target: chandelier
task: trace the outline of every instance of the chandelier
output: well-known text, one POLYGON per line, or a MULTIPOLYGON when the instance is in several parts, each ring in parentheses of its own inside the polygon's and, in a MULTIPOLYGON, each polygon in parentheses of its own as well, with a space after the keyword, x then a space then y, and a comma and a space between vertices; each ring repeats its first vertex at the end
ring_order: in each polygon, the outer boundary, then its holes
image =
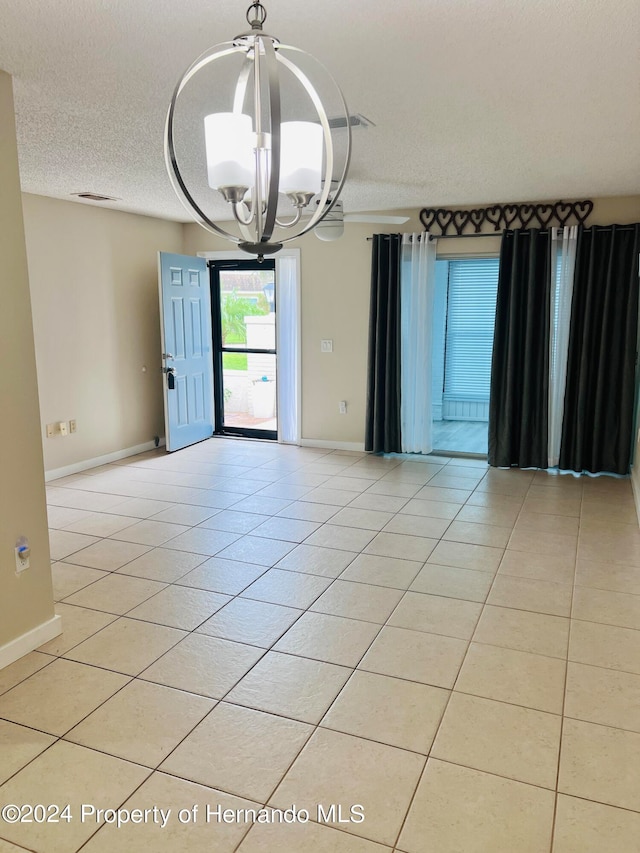
POLYGON ((253 2, 246 13, 251 30, 206 51, 187 69, 175 88, 167 116, 165 131, 165 160, 174 189, 191 216, 206 229, 238 245, 241 250, 261 256, 279 251, 283 244, 313 229, 329 212, 338 198, 347 174, 351 148, 350 117, 340 89, 326 69, 310 55, 263 32, 267 12, 261 2, 253 2), (223 80, 199 82, 203 75, 210 78, 215 63, 223 80), (228 231, 219 222, 235 221, 234 231, 228 231), (337 110, 333 116, 328 111, 327 102, 337 110))

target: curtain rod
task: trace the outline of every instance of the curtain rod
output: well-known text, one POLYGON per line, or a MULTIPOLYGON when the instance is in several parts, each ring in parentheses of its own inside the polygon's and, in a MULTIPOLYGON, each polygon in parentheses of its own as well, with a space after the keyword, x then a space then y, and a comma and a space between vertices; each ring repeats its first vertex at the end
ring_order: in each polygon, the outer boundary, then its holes
MULTIPOLYGON (((445 239, 452 239, 490 237, 503 237, 504 231, 484 233, 475 233, 438 235, 429 234, 430 240, 445 239)), ((614 226, 591 226, 583 229, 583 232, 591 232, 593 227, 597 227, 601 233, 607 233, 612 232, 614 226)), ((615 226, 618 231, 625 231, 632 230, 636 225, 623 225, 615 226)), ((538 231, 542 235, 550 233, 548 229, 538 231)), ((379 235, 384 239, 388 239, 392 235, 386 234, 379 235)), ((374 237, 366 237, 366 241, 372 241, 374 237)), ((427 232, 420 232, 420 235, 427 232)), ((528 233, 527 229, 524 233, 528 233)))
MULTIPOLYGON (((488 233, 478 234, 474 233, 458 235, 457 234, 449 235, 429 235, 430 240, 441 239, 453 239, 475 237, 501 237, 503 232, 497 232, 493 233, 488 233)), ((380 235, 384 240, 394 235, 385 234, 380 235)), ((366 241, 372 241, 374 237, 366 237, 366 241)), ((422 234, 427 232, 420 232, 419 237, 420 238, 422 234)))

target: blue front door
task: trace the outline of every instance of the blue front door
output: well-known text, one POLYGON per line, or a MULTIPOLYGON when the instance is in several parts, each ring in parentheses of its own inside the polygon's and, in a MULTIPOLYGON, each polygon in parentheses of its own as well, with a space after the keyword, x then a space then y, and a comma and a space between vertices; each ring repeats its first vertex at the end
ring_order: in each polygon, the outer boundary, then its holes
POLYGON ((159 279, 166 446, 168 451, 173 451, 210 437, 213 433, 213 375, 210 288, 207 264, 204 259, 160 252, 159 257, 159 279))

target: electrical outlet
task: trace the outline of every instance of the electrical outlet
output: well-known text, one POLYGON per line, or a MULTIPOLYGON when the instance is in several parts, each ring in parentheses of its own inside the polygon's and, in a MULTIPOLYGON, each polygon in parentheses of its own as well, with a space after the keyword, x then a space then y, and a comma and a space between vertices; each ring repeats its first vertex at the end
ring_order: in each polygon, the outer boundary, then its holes
POLYGON ((346 414, 347 412, 347 402, 345 401, 340 401, 339 406, 339 413, 342 414, 346 414))
POLYGON ((68 434, 68 426, 66 422, 59 422, 58 425, 59 432, 61 436, 67 436, 68 434))
POLYGON ((55 423, 51 423, 46 425, 46 437, 49 438, 54 437, 54 436, 56 432, 56 425, 55 423))
POLYGON ((77 424, 76 420, 70 420, 69 423, 69 433, 72 434, 77 432, 77 424))
POLYGON ((321 352, 326 353, 331 353, 333 350, 333 340, 321 340, 321 352))
POLYGON ((15 551, 16 573, 20 573, 31 567, 30 566, 30 548, 26 545, 15 546, 15 551))

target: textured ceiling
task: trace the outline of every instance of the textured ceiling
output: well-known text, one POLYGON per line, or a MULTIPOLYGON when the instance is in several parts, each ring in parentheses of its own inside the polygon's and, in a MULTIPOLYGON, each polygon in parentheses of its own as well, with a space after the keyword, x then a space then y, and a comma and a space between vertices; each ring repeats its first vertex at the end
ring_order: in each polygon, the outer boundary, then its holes
MULTIPOLYGON (((553 198, 640 194, 640 3, 636 0, 323 0, 264 0, 269 14, 266 30, 320 58, 339 81, 351 110, 369 117, 377 127, 355 131, 352 170, 343 197, 346 212, 553 198)), ((174 195, 165 172, 162 148, 164 117, 174 85, 186 66, 203 50, 246 29, 244 0, 0 0, 0 67, 14 76, 21 173, 24 191, 63 198, 75 192, 91 191, 119 197, 118 208, 186 221, 188 217, 174 195)))

